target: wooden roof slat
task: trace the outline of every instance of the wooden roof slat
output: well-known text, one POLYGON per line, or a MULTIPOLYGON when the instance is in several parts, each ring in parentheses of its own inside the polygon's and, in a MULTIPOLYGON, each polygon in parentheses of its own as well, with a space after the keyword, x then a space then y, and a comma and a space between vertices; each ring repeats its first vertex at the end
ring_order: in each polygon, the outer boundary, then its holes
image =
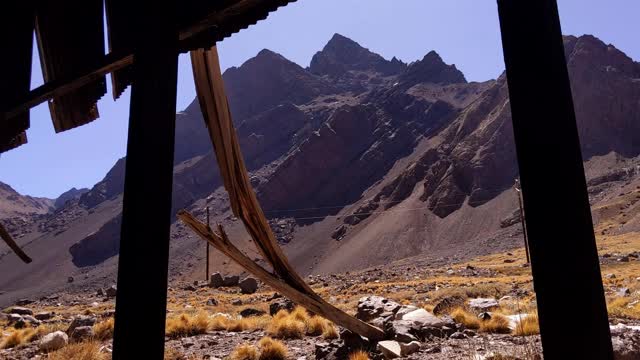
MULTIPOLYGON (((105 56, 103 18, 103 5, 102 0, 60 0, 39 2, 37 10, 36 30, 44 79, 46 83, 63 77, 78 70, 89 70, 105 56)), ((94 120, 98 117, 97 101, 106 93, 106 84, 103 76, 76 90, 55 98, 49 102, 50 110, 55 131, 60 132, 85 124, 94 120)))
MULTIPOLYGON (((2 53, 3 65, 0 69, 0 105, 3 107, 16 101, 28 94, 31 86, 31 68, 33 48, 33 35, 35 16, 35 6, 29 1, 12 2, 5 10, 1 26, 0 39, 8 51, 2 53), (12 21, 4 21, 4 16, 10 16, 12 21)), ((29 111, 24 110, 15 114, 11 122, 0 120, 0 152, 16 147, 26 142, 26 136, 25 132, 29 127, 29 111)))

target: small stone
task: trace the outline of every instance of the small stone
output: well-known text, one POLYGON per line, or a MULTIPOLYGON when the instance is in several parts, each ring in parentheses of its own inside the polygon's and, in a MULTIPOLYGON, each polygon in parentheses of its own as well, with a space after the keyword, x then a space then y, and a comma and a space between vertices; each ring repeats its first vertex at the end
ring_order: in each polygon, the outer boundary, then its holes
POLYGON ((270 303, 269 310, 270 315, 273 316, 282 310, 291 311, 295 308, 295 304, 290 300, 285 298, 280 298, 270 303))
POLYGON ((16 305, 21 306, 23 306, 28 305, 33 303, 34 301, 30 299, 21 299, 16 302, 16 305))
POLYGON ((238 285, 239 281, 239 276, 237 275, 233 275, 229 276, 225 276, 223 279, 223 286, 229 287, 236 286, 238 285))
POLYGON ((232 305, 237 306, 239 306, 243 304, 242 300, 240 299, 236 299, 232 301, 232 305))
POLYGON ((96 293, 96 295, 100 297, 104 297, 105 296, 105 292, 104 289, 100 288, 99 288, 96 293))
POLYGON ((262 315, 266 314, 266 312, 258 309, 252 308, 245 308, 247 309, 243 309, 240 313, 241 316, 244 317, 262 316, 262 315))
POLYGON ((74 330, 79 327, 92 327, 96 322, 96 318, 88 316, 78 316, 73 319, 66 332, 68 335, 72 335, 74 330))
POLYGON ((26 315, 33 315, 33 311, 27 308, 26 308, 18 306, 11 308, 10 312, 11 314, 26 315))
POLYGON ((107 288, 105 293, 108 298, 111 298, 116 297, 117 293, 117 289, 116 285, 113 285, 108 288, 107 288))
POLYGON ((383 354, 386 359, 391 359, 398 358, 402 356, 402 350, 399 342, 395 341, 380 341, 377 345, 376 349, 383 354))
POLYGON ((79 326, 81 327, 76 327, 71 333, 71 339, 75 341, 80 341, 91 338, 94 336, 93 326, 79 326))
POLYGON ((616 277, 616 275, 611 273, 612 274, 608 274, 604 277, 606 278, 609 279, 615 279, 616 277))
POLYGON ((218 301, 214 298, 211 298, 207 300, 207 305, 210 306, 216 306, 218 305, 218 301))
POLYGON ((210 278, 209 286, 213 288, 217 288, 223 286, 224 281, 222 275, 218 272, 211 275, 210 278))
POLYGON ((258 283, 255 278, 248 277, 239 282, 239 286, 243 294, 252 294, 256 292, 258 288, 258 283))
POLYGON ((492 319, 491 318, 491 313, 489 312, 483 312, 479 314, 478 313, 478 318, 484 321, 492 319))
POLYGON ((620 297, 626 297, 631 295, 631 292, 629 288, 620 288, 616 293, 617 296, 620 297))
POLYGON ((455 332, 449 336, 449 338, 454 339, 463 339, 468 338, 466 337, 468 336, 461 332, 455 332))
POLYGON ((40 350, 47 352, 54 351, 59 349, 67 345, 69 340, 68 335, 61 331, 55 331, 57 332, 50 333, 46 335, 40 340, 39 345, 40 350))
POLYGON ((407 356, 420 350, 420 343, 416 341, 414 341, 407 344, 403 343, 400 343, 401 353, 402 356, 407 356))
POLYGON ((70 276, 69 276, 67 280, 68 283, 72 283, 74 281, 74 277, 70 276))

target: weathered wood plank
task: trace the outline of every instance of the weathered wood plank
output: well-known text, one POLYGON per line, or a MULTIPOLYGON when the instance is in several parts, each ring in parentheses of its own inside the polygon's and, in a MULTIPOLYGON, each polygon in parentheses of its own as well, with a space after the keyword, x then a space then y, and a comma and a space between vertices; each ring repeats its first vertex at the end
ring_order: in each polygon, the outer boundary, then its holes
POLYGON ((218 224, 218 234, 214 232, 206 225, 187 212, 183 210, 178 213, 178 217, 199 236, 266 284, 301 306, 332 321, 337 324, 370 339, 379 340, 384 338, 384 332, 380 329, 355 318, 349 315, 325 301, 321 298, 294 288, 277 276, 264 269, 243 253, 230 241, 222 226, 218 224))
POLYGON ((32 260, 18 245, 1 223, 0 226, 0 236, 3 240, 16 255, 24 262, 28 264, 32 262, 32 260))

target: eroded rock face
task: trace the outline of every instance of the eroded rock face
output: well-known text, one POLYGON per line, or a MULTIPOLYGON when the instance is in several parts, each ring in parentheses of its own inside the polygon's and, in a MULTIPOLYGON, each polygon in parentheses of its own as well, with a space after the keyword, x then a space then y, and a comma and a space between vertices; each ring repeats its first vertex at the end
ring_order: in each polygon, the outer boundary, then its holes
POLYGON ((72 256, 72 261, 76 266, 81 267, 91 266, 99 264, 113 256, 117 255, 119 252, 120 241, 119 243, 122 220, 121 216, 117 216, 105 224, 96 232, 88 236, 70 247, 69 251, 72 256))
POLYGON ((397 311, 401 308, 401 305, 391 300, 378 296, 362 297, 358 302, 356 317, 361 320, 367 322, 379 317, 393 317, 397 311))

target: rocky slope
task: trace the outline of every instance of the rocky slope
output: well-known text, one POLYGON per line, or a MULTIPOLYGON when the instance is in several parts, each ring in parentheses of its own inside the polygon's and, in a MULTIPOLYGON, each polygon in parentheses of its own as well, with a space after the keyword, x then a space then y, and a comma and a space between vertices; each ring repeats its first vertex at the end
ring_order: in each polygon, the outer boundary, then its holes
MULTIPOLYGON (((519 245, 521 234, 515 214, 518 202, 510 189, 518 173, 505 77, 481 83, 467 82, 462 72, 433 52, 408 65, 394 58, 389 61, 343 36, 335 35, 306 69, 266 49, 239 67, 229 69, 223 74, 243 153, 261 204, 293 263, 304 273, 346 271, 427 253, 436 257, 476 255, 519 245)), ((583 151, 594 207, 618 201, 616 196, 637 178, 640 116, 640 65, 615 48, 591 36, 564 38, 583 151)), ((0 301, 54 287, 82 286, 96 281, 113 282, 117 261, 118 227, 126 159, 120 159, 100 183, 74 201, 69 201, 60 209, 21 227, 30 231, 19 240, 33 256, 37 267, 50 270, 53 263, 59 264, 58 273, 34 271, 16 262, 2 247, 0 251, 0 271, 10 275, 0 279, 0 301), (71 286, 65 282, 69 274, 78 278, 71 286), (43 276, 51 282, 44 287, 43 276)), ((254 256, 245 233, 231 215, 196 100, 177 116, 173 210, 187 208, 202 217, 206 206, 211 207, 214 222, 224 223, 233 239, 254 256)), ((172 228, 171 277, 185 279, 203 273, 203 244, 176 222, 172 228)), ((626 231, 636 231, 636 212, 627 210, 626 231)), ((214 268, 227 269, 229 264, 222 256, 214 256, 214 268)), ((599 211, 598 221, 611 221, 616 213, 599 211)), ((636 203, 624 202, 633 210, 636 203)))

